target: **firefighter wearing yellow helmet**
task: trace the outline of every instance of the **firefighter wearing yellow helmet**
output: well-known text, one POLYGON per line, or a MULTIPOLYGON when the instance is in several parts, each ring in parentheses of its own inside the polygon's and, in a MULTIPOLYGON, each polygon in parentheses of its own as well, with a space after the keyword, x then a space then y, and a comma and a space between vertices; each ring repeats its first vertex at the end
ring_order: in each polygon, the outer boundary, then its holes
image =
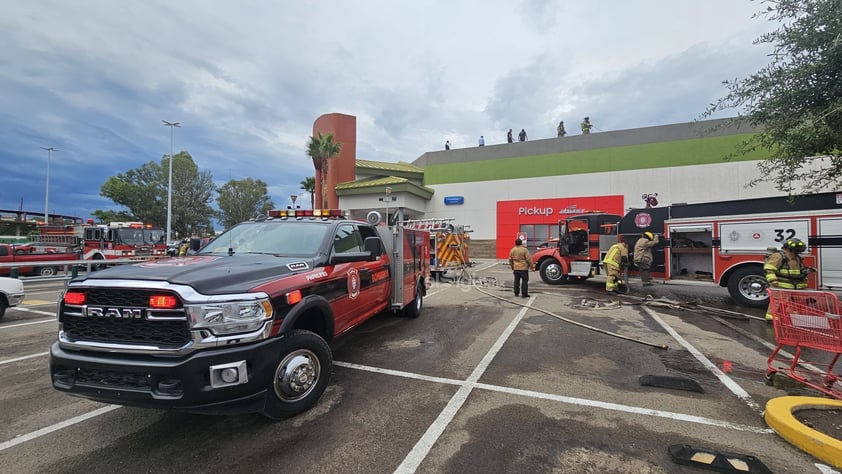
MULTIPOLYGON (((813 269, 804 266, 802 259, 800 255, 806 248, 806 244, 798 238, 793 238, 785 240, 780 251, 774 252, 767 256, 764 266, 767 281, 771 287, 787 289, 807 289, 807 279, 808 275, 813 269)), ((773 308, 768 308, 766 318, 770 322, 773 318, 773 308)))
POLYGON ((653 260, 653 255, 652 248, 659 243, 659 236, 648 231, 641 234, 634 247, 633 254, 633 260, 635 265, 639 270, 643 286, 649 286, 653 285, 650 273, 653 260))
POLYGON ((627 282, 623 282, 618 278, 622 268, 629 266, 628 249, 628 244, 625 242, 620 242, 611 246, 602 262, 606 275, 606 292, 617 292, 619 284, 627 284, 627 282))

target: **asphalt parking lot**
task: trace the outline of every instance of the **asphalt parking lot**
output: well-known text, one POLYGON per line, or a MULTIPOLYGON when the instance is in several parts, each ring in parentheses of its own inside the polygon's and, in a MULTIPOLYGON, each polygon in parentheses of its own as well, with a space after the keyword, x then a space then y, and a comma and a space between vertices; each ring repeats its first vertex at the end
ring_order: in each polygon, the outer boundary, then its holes
MULTIPOLYGON (((218 472, 288 471, 297 472, 641 472, 645 473, 702 472, 698 467, 678 465, 667 452, 673 444, 753 456, 774 472, 834 472, 822 462, 796 448, 771 431, 761 415, 768 399, 804 392, 798 386, 768 384, 765 377, 770 328, 758 318, 763 311, 748 311, 748 318, 718 316, 667 307, 617 303, 618 299, 601 294, 599 281, 556 287, 544 285, 533 272, 529 299, 513 298, 509 268, 491 260, 475 264, 472 282, 437 281, 426 298, 422 317, 412 320, 383 314, 365 323, 334 344, 334 378, 317 407, 293 419, 275 423, 258 416, 202 416, 105 405, 69 396, 51 389, 47 366, 47 347, 55 336, 54 304, 62 283, 28 283, 26 305, 9 310, 0 327, 0 399, 0 464, 4 472, 218 472), (650 375, 694 380, 704 392, 641 385, 640 377, 650 375), (584 323, 602 332, 569 323, 584 323)), ((677 299, 701 296, 713 305, 727 293, 664 285, 652 289, 658 297, 677 299)))

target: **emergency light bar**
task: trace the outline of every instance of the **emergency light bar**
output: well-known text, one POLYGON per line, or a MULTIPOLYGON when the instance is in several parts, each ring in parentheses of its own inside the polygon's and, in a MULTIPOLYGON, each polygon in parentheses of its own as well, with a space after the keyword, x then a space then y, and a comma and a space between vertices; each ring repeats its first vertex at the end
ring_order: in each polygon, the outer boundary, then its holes
POLYGON ((319 217, 326 219, 346 218, 349 212, 337 209, 281 209, 279 210, 271 210, 267 212, 269 217, 286 219, 287 218, 301 218, 308 217, 310 218, 319 217))

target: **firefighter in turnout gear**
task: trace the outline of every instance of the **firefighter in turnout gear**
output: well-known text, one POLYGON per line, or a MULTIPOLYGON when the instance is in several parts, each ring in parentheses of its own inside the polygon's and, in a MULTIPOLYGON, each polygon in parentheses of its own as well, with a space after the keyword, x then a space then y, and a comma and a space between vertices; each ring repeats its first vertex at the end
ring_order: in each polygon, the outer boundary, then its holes
MULTIPOLYGON (((764 267, 767 281, 770 286, 777 288, 802 290, 808 287, 807 279, 809 272, 815 270, 804 266, 800 255, 806 248, 805 243, 798 238, 785 240, 781 250, 770 254, 765 260, 764 267)), ((773 319, 774 308, 767 309, 766 318, 769 322, 773 319)))
POLYGON ((625 242, 619 242, 610 247, 603 261, 602 261, 606 275, 606 292, 618 292, 618 284, 628 284, 619 279, 622 268, 629 266, 629 259, 628 244, 625 242))
POLYGON ((652 248, 659 243, 659 236, 647 231, 642 233, 640 237, 635 244, 633 254, 633 261, 639 270, 643 286, 652 286, 652 282, 650 273, 653 260, 652 248))
POLYGON ((527 248, 523 246, 523 242, 519 237, 515 241, 515 246, 510 250, 509 263, 514 275, 514 293, 515 297, 520 296, 524 298, 529 297, 528 289, 529 271, 535 269, 531 255, 527 248))

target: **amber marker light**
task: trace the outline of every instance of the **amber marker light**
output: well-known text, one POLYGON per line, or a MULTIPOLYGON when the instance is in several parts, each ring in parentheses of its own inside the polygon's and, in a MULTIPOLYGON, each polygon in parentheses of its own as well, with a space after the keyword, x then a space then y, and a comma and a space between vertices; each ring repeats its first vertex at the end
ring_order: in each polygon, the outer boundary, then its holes
POLYGON ((178 302, 174 296, 170 295, 154 295, 149 297, 149 307, 159 309, 172 309, 176 307, 178 302))
POLYGON ((64 301, 66 304, 77 305, 84 305, 86 302, 86 295, 84 292, 74 291, 68 291, 64 297, 64 301))
POLYGON ((303 296, 300 290, 296 290, 286 294, 286 298, 287 304, 292 305, 293 305, 301 301, 303 296))

